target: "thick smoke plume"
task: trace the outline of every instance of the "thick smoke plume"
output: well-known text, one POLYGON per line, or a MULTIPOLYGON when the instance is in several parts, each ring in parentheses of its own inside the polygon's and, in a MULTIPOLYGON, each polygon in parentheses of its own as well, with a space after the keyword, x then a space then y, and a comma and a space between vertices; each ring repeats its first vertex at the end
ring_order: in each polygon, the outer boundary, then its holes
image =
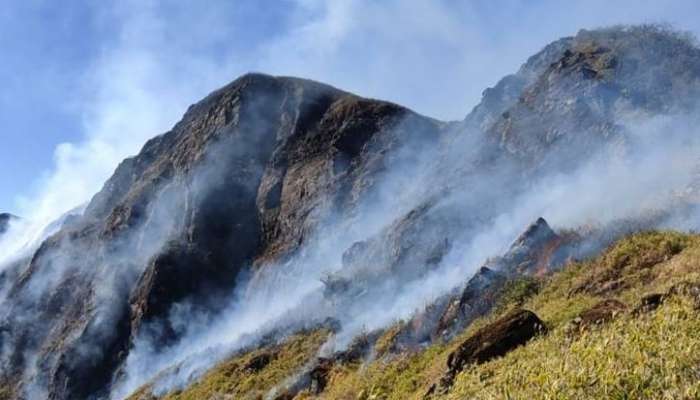
MULTIPOLYGON (((456 124, 447 136, 451 142, 428 145, 414 138, 426 137, 427 132, 414 132, 413 140, 396 150, 388 167, 377 179, 370 199, 357 205, 358 213, 347 214, 336 210, 322 220, 300 250, 284 262, 250 269, 231 284, 231 293, 217 301, 223 305, 212 312, 186 300, 171 307, 167 323, 175 332, 176 341, 163 346, 161 321, 141 328, 120 374, 114 378, 113 398, 123 398, 145 383, 155 380, 153 390, 160 393, 183 386, 223 357, 271 337, 276 341, 299 328, 316 326, 331 318, 342 327, 323 350, 329 352, 343 349, 357 334, 382 328, 400 319, 406 319, 444 294, 462 285, 487 258, 502 253, 523 228, 542 215, 558 228, 575 228, 590 223, 606 227, 621 219, 636 219, 661 211, 664 217, 653 226, 689 229, 696 228, 673 213, 690 183, 697 163, 698 145, 694 129, 696 119, 683 114, 658 117, 620 115, 625 145, 589 154, 572 165, 570 159, 547 159, 547 168, 524 182, 518 167, 504 160, 483 171, 477 168, 490 144, 478 131, 456 124), (439 243, 445 235, 450 239, 440 260, 429 268, 406 261, 387 272, 377 268, 346 268, 345 255, 354 245, 380 239, 397 224, 423 212, 437 229, 414 233, 416 242, 439 243), (326 292, 329 278, 360 283, 359 291, 330 300, 326 292)), ((116 79, 113 86, 108 86, 88 127, 99 134, 81 146, 64 146, 59 153, 57 172, 48 179, 46 193, 30 206, 36 213, 27 222, 14 224, 2 245, 8 258, 0 259, 0 266, 9 267, 35 250, 46 239, 84 210, 70 210, 88 199, 108 174, 109 168, 143 141, 142 132, 163 131, 163 125, 182 104, 164 104, 140 88, 150 86, 161 62, 151 60, 147 48, 129 62, 139 73, 106 67, 102 73, 116 79), (134 142, 115 149, 110 144, 126 132, 133 132, 134 142), (96 173, 86 178, 81 173, 85 165, 96 173), (122 109, 123 104, 134 104, 137 109, 122 109), (131 126, 123 121, 147 121, 131 126), (124 100, 112 103, 115 96, 124 100)), ((93 252, 95 248, 78 248, 68 240, 60 244, 47 273, 29 281, 28 304, 57 289, 54 285, 72 274, 100 284, 94 288, 95 318, 85 326, 86 337, 79 347, 79 360, 88 360, 104 350, 90 344, 93 337, 98 344, 124 312, 129 291, 153 257, 181 232, 182 209, 195 206, 177 192, 184 187, 203 195, 215 185, 221 166, 219 162, 204 163, 188 177, 162 183, 148 200, 147 219, 124 233, 115 249, 100 249, 93 269, 72 270, 73 258, 93 252)), ((29 396, 45 397, 45 383, 34 368, 41 361, 31 347, 26 353, 27 365, 24 375, 29 396)), ((3 318, 26 317, 16 308, 5 311, 3 318)), ((3 360, 17 343, 3 340, 3 360)), ((230 151, 224 146, 210 149, 211 155, 230 151)), ((170 98, 189 97, 175 91, 170 98)), ((39 318, 29 325, 43 327, 39 318)), ((116 65, 108 56, 105 66, 116 65)), ((130 56, 117 53, 116 58, 130 56)))
MULTIPOLYGON (((314 236, 296 256, 282 265, 268 265, 251 280, 242 279, 223 310, 215 316, 193 313, 190 304, 175 305, 170 315, 173 325, 181 326, 183 336, 177 344, 163 350, 150 338, 147 330, 138 338, 126 364, 126 379, 117 385, 112 397, 119 399, 155 377, 154 392, 161 393, 181 387, 229 354, 256 344, 264 336, 277 331, 278 339, 287 332, 321 323, 328 318, 336 319, 342 328, 324 348, 325 352, 341 350, 357 335, 385 327, 399 320, 409 318, 443 295, 461 286, 488 258, 502 253, 526 226, 541 215, 559 229, 574 229, 584 225, 595 225, 622 232, 625 228, 613 226, 623 220, 641 220, 660 211, 665 216, 648 226, 689 229, 686 218, 682 224, 672 216, 679 203, 679 194, 686 190, 692 180, 700 144, 694 132, 694 117, 677 115, 632 120, 624 126, 626 143, 624 151, 603 149, 584 160, 573 170, 556 166, 528 184, 523 192, 506 187, 519 179, 518 173, 505 164, 488 172, 482 172, 470 178, 476 185, 462 187, 431 203, 431 212, 451 216, 448 232, 453 244, 438 266, 417 274, 410 266, 402 273, 343 269, 343 254, 355 243, 372 239, 407 213, 433 200, 429 195, 435 186, 449 187, 454 176, 443 174, 442 165, 435 162, 438 149, 428 150, 417 158, 405 156, 383 175, 371 204, 361 204, 359 208, 373 211, 350 218, 335 214, 315 232, 314 236), (354 282, 366 282, 363 295, 334 302, 325 297, 323 280, 337 273, 354 282), (497 212, 484 223, 471 224, 479 210, 493 206, 493 196, 504 196, 508 199, 499 202, 497 212)), ((475 163, 483 146, 472 132, 465 132, 459 139, 463 145, 444 157, 449 162, 475 163), (475 149, 466 160, 461 149, 475 149)), ((430 241, 436 239, 423 235, 416 240, 430 241)))

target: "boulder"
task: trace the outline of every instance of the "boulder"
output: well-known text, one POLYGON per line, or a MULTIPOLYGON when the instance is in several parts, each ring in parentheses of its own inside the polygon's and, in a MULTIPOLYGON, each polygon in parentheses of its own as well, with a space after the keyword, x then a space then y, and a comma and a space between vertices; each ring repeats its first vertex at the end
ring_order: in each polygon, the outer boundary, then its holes
POLYGON ((512 312, 479 330, 467 339, 454 351, 448 356, 447 365, 447 371, 440 381, 437 387, 431 388, 430 393, 434 393, 436 389, 444 393, 451 387, 457 375, 470 364, 480 364, 501 356, 524 344, 537 335, 546 331, 546 327, 541 319, 531 311, 520 309, 512 312))
POLYGON ((317 395, 323 392, 328 382, 329 376, 333 366, 335 362, 331 359, 325 358, 319 358, 318 362, 314 368, 309 372, 310 383, 309 387, 309 391, 313 394, 317 395))
POLYGON ((633 315, 638 315, 654 311, 665 301, 666 295, 659 293, 653 293, 644 296, 640 301, 633 311, 633 315))
POLYGON ((493 261, 495 269, 502 271, 508 274, 535 276, 543 275, 550 271, 552 266, 561 264, 569 257, 566 248, 562 247, 564 240, 552 230, 545 219, 540 217, 530 225, 526 229, 512 244, 507 252, 501 257, 493 261))

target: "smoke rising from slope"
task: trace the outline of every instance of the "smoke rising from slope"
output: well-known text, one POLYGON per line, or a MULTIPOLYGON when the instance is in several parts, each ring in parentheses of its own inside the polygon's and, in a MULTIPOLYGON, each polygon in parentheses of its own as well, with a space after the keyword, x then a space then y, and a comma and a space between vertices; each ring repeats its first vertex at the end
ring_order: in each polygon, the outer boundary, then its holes
POLYGON ((480 98, 481 90, 509 72, 551 38, 575 33, 571 27, 592 27, 615 23, 636 23, 658 20, 668 21, 684 29, 700 32, 696 19, 698 3, 683 0, 670 7, 654 2, 617 2, 613 5, 603 1, 563 4, 551 0, 533 4, 510 1, 498 6, 487 4, 458 4, 448 1, 433 2, 390 1, 378 3, 362 0, 339 3, 319 1, 297 0, 275 7, 259 27, 248 26, 250 9, 260 11, 257 2, 210 1, 205 8, 195 1, 161 4, 135 1, 105 2, 88 9, 95 22, 109 27, 99 39, 100 57, 91 61, 83 87, 78 87, 80 102, 74 106, 83 111, 83 141, 64 144, 56 149, 54 166, 37 180, 18 206, 17 213, 41 226, 30 229, 36 235, 47 222, 88 201, 123 157, 134 154, 147 138, 167 129, 189 102, 198 99, 220 83, 250 70, 286 75, 308 76, 365 95, 392 100, 433 116, 451 119, 459 118, 480 98), (352 67, 357 59, 366 59, 362 70, 352 67), (388 29, 386 21, 403 21, 388 29), (540 24, 544 14, 551 23, 540 24))
POLYGON ((15 268, 22 267, 19 272, 25 275, 3 291, 3 306, 2 319, 5 329, 2 334, 2 374, 11 374, 12 359, 21 354, 25 361, 22 377, 26 398, 48 398, 46 366, 59 362, 59 352, 48 352, 36 344, 62 342, 68 349, 69 367, 82 363, 86 365, 105 356, 106 349, 101 347, 116 336, 115 328, 124 317, 129 294, 150 260, 168 240, 181 230, 181 221, 173 217, 182 206, 182 199, 169 193, 166 185, 156 190, 156 199, 146 211, 148 218, 117 235, 109 247, 91 242, 83 243, 70 237, 76 234, 75 226, 68 225, 61 234, 53 237, 42 245, 43 253, 24 266, 18 265, 7 270, 15 274, 15 268), (47 302, 62 303, 61 311, 40 307, 47 302), (82 309, 81 318, 77 319, 70 314, 82 309), (61 331, 51 330, 56 327, 65 330, 67 337, 61 337, 61 331), (143 235, 153 233, 156 229, 158 234, 143 240, 143 235), (87 253, 91 255, 89 263, 81 262, 87 253), (8 291, 13 295, 8 299, 4 297, 8 291))
MULTIPOLYGON (((243 280, 223 311, 215 316, 192 313, 188 303, 175 306, 170 316, 175 325, 183 326, 183 337, 176 345, 162 350, 146 332, 138 338, 126 364, 127 379, 119 383, 112 396, 120 399, 159 374, 152 389, 161 394, 181 387, 232 352, 254 345, 266 334, 278 332, 276 337, 303 327, 312 327, 328 318, 337 319, 342 327, 323 351, 343 350, 357 334, 383 328, 398 320, 409 318, 441 296, 462 285, 487 258, 503 253, 512 241, 529 223, 542 215, 558 228, 576 228, 587 223, 605 227, 624 219, 638 220, 658 211, 672 211, 678 204, 677 194, 690 184, 700 144, 694 134, 694 116, 664 116, 631 122, 625 126, 626 142, 625 151, 605 149, 582 161, 577 169, 564 173, 555 169, 527 184, 525 190, 513 190, 504 186, 519 180, 517 172, 506 165, 488 172, 480 172, 469 181, 482 185, 467 185, 432 203, 428 212, 434 215, 449 215, 452 220, 445 233, 451 240, 450 249, 436 266, 421 265, 421 272, 411 266, 383 272, 381 262, 359 270, 343 267, 343 255, 355 242, 371 240, 409 212, 431 201, 427 187, 454 186, 435 159, 439 153, 429 150, 417 160, 406 156, 383 175, 376 188, 379 201, 359 205, 359 209, 371 209, 373 213, 362 213, 352 218, 335 214, 327 225, 321 225, 299 254, 284 264, 267 266, 251 281, 243 280), (329 275, 340 274, 353 283, 367 282, 362 292, 341 296, 339 303, 324 295, 324 281, 329 275), (486 212, 482 222, 478 213, 495 206, 494 213, 486 212), (507 197, 494 206, 493 195, 507 197)), ((469 166, 479 154, 480 145, 468 131, 459 140, 475 149, 472 158, 465 158, 459 146, 442 156, 450 162, 458 160, 469 166)), ((416 240, 436 243, 441 237, 418 236, 416 240)), ((674 227, 668 218, 657 222, 657 226, 674 227)))
MULTIPOLYGON (((312 325, 325 317, 337 317, 344 327, 333 342, 340 349, 359 332, 379 328, 399 318, 406 318, 442 293, 460 285, 485 258, 501 252, 523 227, 542 214, 559 227, 573 227, 590 222, 606 223, 622 217, 633 217, 647 209, 665 208, 672 200, 662 194, 649 196, 648 188, 653 187, 660 193, 684 189, 697 149, 691 135, 684 135, 684 127, 676 127, 677 118, 666 121, 646 121, 640 126, 629 126, 630 133, 645 131, 659 142, 636 144, 627 159, 607 161, 606 155, 599 155, 575 171, 541 177, 526 190, 503 190, 518 180, 517 174, 507 166, 469 178, 466 189, 455 190, 447 178, 459 179, 460 175, 443 175, 444 171, 432 164, 437 153, 404 154, 376 186, 378 202, 360 204, 357 220, 334 214, 328 224, 319 227, 300 254, 283 265, 269 266, 250 282, 242 280, 243 289, 232 295, 220 315, 200 312, 195 304, 184 302, 173 307, 170 318, 171 325, 185 336, 177 343, 164 350, 150 334, 159 329, 155 325, 144 329, 127 364, 127 379, 115 396, 124 395, 148 379, 154 371, 183 362, 176 374, 168 374, 155 388, 163 391, 182 384, 218 358, 201 355, 213 346, 221 351, 219 357, 242 346, 253 345, 263 333, 287 327, 312 325), (399 272, 344 269, 343 255, 354 243, 375 238, 410 211, 426 206, 430 216, 452 217, 454 225, 445 224, 445 232, 426 232, 414 238, 433 244, 446 234, 452 238, 449 251, 438 264, 425 271, 408 262, 396 266, 399 272), (323 293, 325 275, 339 273, 346 279, 367 281, 366 273, 380 283, 370 282, 364 292, 339 304, 329 304, 323 293), (433 200, 425 192, 429 186, 451 188, 444 199, 433 200), (678 141, 667 141, 664 135, 669 128, 678 131, 678 141), (481 208, 488 209, 482 221, 481 208)), ((116 79, 114 88, 108 86, 104 108, 108 112, 96 118, 95 132, 106 132, 84 146, 65 146, 61 166, 35 208, 41 222, 30 237, 43 237, 42 230, 51 215, 84 196, 83 185, 73 185, 85 177, 74 166, 87 166, 102 173, 125 152, 135 152, 124 147, 115 150, 109 143, 119 140, 124 132, 136 132, 140 126, 120 125, 141 112, 165 115, 175 109, 139 90, 121 92, 124 88, 156 85, 156 92, 171 90, 157 87, 170 79, 152 81, 162 60, 150 61, 151 50, 136 54, 128 64, 137 68, 135 85, 116 79), (110 102, 114 97, 110 90, 137 108, 132 110, 110 102)), ((114 303, 123 297, 139 274, 131 270, 112 276, 106 265, 117 265, 118 261, 133 262, 128 255, 109 254, 109 261, 97 268, 95 275, 107 278, 97 297, 99 318, 95 324, 109 327, 114 303)), ((179 207, 164 206, 149 233, 126 243, 145 243, 149 249, 140 259, 139 269, 169 239, 170 217, 178 214, 179 207)), ((449 161, 469 164, 474 160, 460 152, 465 148, 458 146, 446 156, 449 161)), ((163 130, 152 115, 145 115, 149 133, 163 130)), ((46 279, 32 291, 39 297, 54 279, 46 279)), ((102 78, 106 81, 122 75, 109 67, 102 78)), ((467 143, 475 155, 479 153, 479 143, 467 143)), ((72 249, 78 255, 90 249, 72 249)), ((164 198, 149 202, 168 204, 164 198)), ((208 187, 207 179, 203 178, 200 187, 208 187)), ((57 267, 53 272, 63 275, 65 271, 57 267)), ((187 97, 176 91, 172 98, 187 97)), ((96 175, 87 180, 101 183, 96 175)), ((96 327, 93 334, 99 335, 104 332, 96 327)), ((105 65, 119 65, 110 60, 105 65)), ((143 33, 139 27, 133 33, 143 33)))
MULTIPOLYGON (((187 174, 176 174, 168 179, 161 180, 150 189, 144 209, 124 214, 112 213, 109 219, 113 223, 103 227, 91 220, 99 205, 91 204, 84 216, 67 223, 59 234, 48 239, 26 267, 19 265, 9 269, 13 274, 18 267, 23 277, 6 289, 14 294, 3 311, 1 319, 5 325, 2 334, 1 373, 8 375, 13 373, 11 369, 20 352, 25 361, 22 373, 23 389, 27 398, 44 398, 48 396, 53 377, 47 368, 84 368, 91 365, 99 365, 111 356, 108 352, 125 328, 125 319, 129 316, 130 296, 156 256, 186 235, 185 228, 196 212, 214 206, 208 203, 220 188, 224 166, 235 156, 249 156, 255 152, 255 145, 232 147, 225 139, 187 174), (62 305, 59 311, 43 305, 54 302, 62 305), (61 343, 60 349, 53 351, 46 350, 57 342, 61 343), (90 260, 84 260, 84 254, 91 254, 90 260), (80 318, 74 317, 77 309, 80 318), (96 233, 95 228, 104 230, 96 233)), ((186 313, 175 306, 173 315, 186 313)), ((173 321, 173 326, 178 330, 184 324, 173 321)), ((247 165, 249 169, 262 169, 260 165, 247 165)), ((256 188, 246 188, 254 192, 256 188)))
POLYGON ((118 34, 114 42, 106 43, 99 59, 94 60, 80 89, 84 94, 81 105, 84 139, 77 143, 63 143, 55 149, 53 168, 34 184, 34 193, 19 199, 19 214, 24 218, 21 223, 13 225, 13 229, 0 240, 0 266, 19 253, 28 253, 35 249, 42 240, 56 231, 48 226, 65 214, 85 203, 97 192, 121 161, 128 156, 136 154, 146 141, 157 133, 166 131, 178 118, 191 100, 201 97, 222 81, 225 75, 215 60, 208 59, 197 53, 197 44, 193 42, 169 41, 173 26, 165 24, 156 5, 130 1, 102 8, 97 18, 109 19, 117 26, 118 34))

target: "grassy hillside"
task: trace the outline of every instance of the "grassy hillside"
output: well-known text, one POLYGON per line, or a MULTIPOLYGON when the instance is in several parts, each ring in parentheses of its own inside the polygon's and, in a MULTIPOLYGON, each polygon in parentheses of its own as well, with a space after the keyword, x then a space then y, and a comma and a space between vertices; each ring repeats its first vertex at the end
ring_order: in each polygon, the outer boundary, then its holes
MULTIPOLYGON (((328 338, 328 330, 319 330, 293 335, 279 344, 265 347, 251 352, 235 356, 221 363, 183 391, 177 390, 160 398, 164 400, 237 399, 259 399, 275 387, 293 375, 315 356, 321 346, 328 338)), ((131 400, 148 400, 158 398, 151 395, 149 386, 144 388, 130 397, 131 400)))
MULTIPOLYGON (((458 374, 450 392, 432 397, 450 399, 564 399, 579 398, 602 399, 700 399, 700 316, 698 296, 700 285, 700 236, 668 232, 644 232, 622 239, 594 260, 566 265, 560 272, 537 281, 527 280, 513 282, 496 311, 472 324, 466 331, 448 343, 439 343, 413 352, 396 355, 384 352, 400 324, 387 330, 379 340, 372 360, 335 363, 329 373, 326 388, 318 396, 306 390, 297 394, 295 399, 421 399, 445 371, 447 356, 479 328, 520 306, 534 312, 547 324, 548 332, 500 358, 478 365, 473 365, 458 374), (582 329, 576 324, 578 315, 605 299, 617 299, 628 307, 611 321, 582 329), (654 293, 664 294, 662 303, 657 310, 634 311, 644 297, 654 293)), ((318 333, 294 336, 277 351, 275 360, 259 371, 239 367, 260 351, 238 357, 221 364, 188 389, 168 396, 173 399, 263 398, 268 389, 292 376, 297 368, 314 358, 315 352, 325 337, 318 333)))

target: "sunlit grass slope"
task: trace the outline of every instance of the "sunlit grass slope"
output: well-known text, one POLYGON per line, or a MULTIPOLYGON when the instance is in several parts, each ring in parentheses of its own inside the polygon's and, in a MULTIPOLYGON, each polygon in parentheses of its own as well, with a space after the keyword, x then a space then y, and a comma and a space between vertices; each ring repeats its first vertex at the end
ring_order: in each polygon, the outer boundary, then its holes
MULTIPOLYGON (((696 292, 689 289, 700 282, 700 236, 673 232, 643 232, 624 238, 592 260, 570 263, 557 273, 536 281, 531 279, 512 282, 500 305, 489 315, 477 321, 449 343, 437 343, 412 352, 393 354, 386 351, 401 322, 385 331, 371 360, 335 364, 330 373, 327 386, 320 395, 313 395, 307 390, 297 394, 295 399, 420 399, 445 371, 446 357, 476 330, 519 306, 533 311, 547 324, 548 332, 500 358, 467 368, 458 375, 451 391, 433 398, 461 399, 700 399, 700 314, 696 292), (572 329, 572 322, 579 314, 605 299, 621 300, 630 309, 609 323, 593 326, 581 332, 572 329), (632 312, 644 296, 653 293, 667 294, 662 305, 654 311, 639 313, 632 312)), ((315 356, 326 334, 315 332, 292 337, 280 347, 273 362, 257 372, 240 368, 262 350, 236 357, 221 364, 184 391, 170 394, 167 399, 260 399, 275 385, 294 375, 295 371, 315 356)))

